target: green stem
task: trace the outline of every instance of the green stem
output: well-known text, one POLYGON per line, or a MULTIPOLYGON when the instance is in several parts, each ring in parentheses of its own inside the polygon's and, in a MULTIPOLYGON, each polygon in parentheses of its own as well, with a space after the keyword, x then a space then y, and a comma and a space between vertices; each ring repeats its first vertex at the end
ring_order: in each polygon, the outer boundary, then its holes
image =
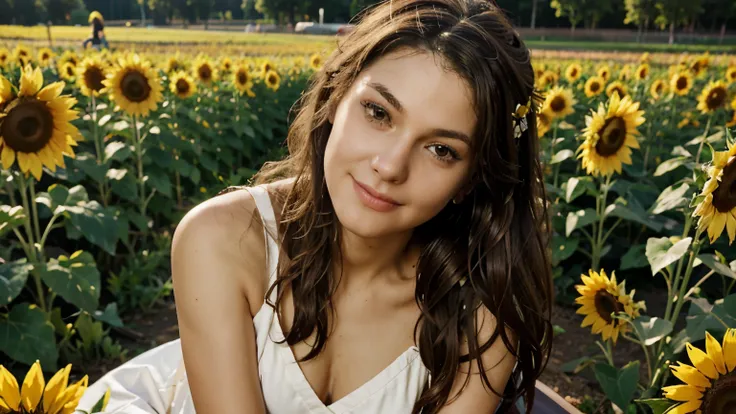
POLYGON ((608 190, 610 185, 611 175, 607 175, 602 193, 602 195, 597 196, 596 208, 597 214, 599 218, 599 222, 594 227, 594 232, 595 242, 593 252, 593 270, 599 271, 600 255, 602 250, 604 222, 605 218, 604 213, 605 213, 608 190))
MULTIPOLYGON (((36 197, 35 192, 35 182, 34 178, 30 178, 29 186, 30 190, 30 204, 32 209, 34 232, 35 240, 40 242, 41 238, 41 234, 40 229, 37 208, 37 204, 35 200, 36 197)), ((43 258, 44 255, 43 250, 43 246, 39 244, 39 252, 41 260, 44 261, 43 258)))
MULTIPOLYGON (((675 275, 672 285, 672 291, 674 292, 679 289, 679 283, 681 278, 682 268, 684 261, 684 254, 678 261, 677 269, 675 275)), ((689 214, 685 214, 685 223, 682 238, 687 237, 691 228, 693 221, 693 217, 689 214)), ((667 306, 666 304, 665 317, 664 315, 665 320, 669 320, 671 316, 672 305, 672 301, 673 297, 670 294, 667 306)))
POLYGON ((24 226, 26 230, 26 234, 30 247, 29 251, 30 255, 29 259, 33 262, 34 268, 31 273, 33 277, 40 307, 45 312, 47 312, 42 283, 39 275, 37 266, 40 264, 38 258, 38 253, 36 249, 36 240, 31 226, 31 222, 27 189, 28 185, 23 172, 18 173, 19 181, 20 191, 23 207, 26 213, 26 218, 24 221, 24 226))
POLYGON ((137 115, 133 115, 133 119, 135 135, 135 145, 137 160, 137 167, 139 190, 139 207, 141 215, 145 218, 146 214, 146 203, 145 186, 143 170, 143 158, 140 134, 137 122, 137 115))
POLYGON ((54 222, 58 216, 59 215, 54 215, 50 220, 44 231, 43 235, 42 235, 39 243, 42 248, 45 244, 46 239, 51 230, 52 230, 54 222))
POLYGON ((701 156, 702 149, 707 138, 714 112, 711 112, 711 113, 708 118, 707 122, 703 135, 703 137, 700 142, 698 150, 696 155, 695 162, 697 164, 699 164, 700 154, 701 156))
POLYGON ((701 242, 700 238, 702 231, 697 229, 693 247, 690 253, 688 263, 686 267, 685 275, 679 290, 674 310, 669 320, 673 325, 685 301, 684 299, 685 289, 686 289, 692 273, 694 261, 701 247, 701 242))
MULTIPOLYGON (((104 153, 102 149, 102 143, 98 135, 98 120, 96 106, 96 101, 93 93, 91 98, 92 110, 93 132, 93 139, 95 146, 97 157, 97 161, 98 165, 102 165, 104 162, 104 153)), ((107 197, 107 193, 105 187, 105 177, 103 177, 103 181, 98 183, 98 190, 104 207, 108 205, 107 197)))

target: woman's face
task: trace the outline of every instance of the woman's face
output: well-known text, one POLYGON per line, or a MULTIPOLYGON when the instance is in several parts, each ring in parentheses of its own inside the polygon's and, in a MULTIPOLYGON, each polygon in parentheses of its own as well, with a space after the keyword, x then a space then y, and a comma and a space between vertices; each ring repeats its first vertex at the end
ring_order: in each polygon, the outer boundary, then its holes
POLYGON ((345 229, 362 237, 378 237, 410 230, 429 220, 443 209, 458 194, 467 190, 472 150, 471 140, 476 121, 471 95, 467 85, 458 75, 441 67, 434 54, 405 50, 384 56, 362 71, 330 117, 333 127, 328 140, 324 160, 325 179, 338 218, 345 229))

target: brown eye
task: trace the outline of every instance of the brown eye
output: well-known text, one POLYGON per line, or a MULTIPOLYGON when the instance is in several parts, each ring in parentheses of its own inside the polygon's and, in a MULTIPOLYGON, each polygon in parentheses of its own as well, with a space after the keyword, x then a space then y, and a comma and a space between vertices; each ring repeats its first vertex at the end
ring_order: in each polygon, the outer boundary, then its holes
POLYGON ((390 118, 387 111, 386 111, 381 107, 371 102, 361 102, 361 104, 365 109, 365 113, 367 118, 370 122, 374 122, 382 125, 387 122, 390 122, 390 118))
POLYGON ((449 163, 460 160, 461 158, 457 152, 452 148, 448 146, 440 144, 433 144, 428 146, 428 148, 434 157, 441 161, 449 163))

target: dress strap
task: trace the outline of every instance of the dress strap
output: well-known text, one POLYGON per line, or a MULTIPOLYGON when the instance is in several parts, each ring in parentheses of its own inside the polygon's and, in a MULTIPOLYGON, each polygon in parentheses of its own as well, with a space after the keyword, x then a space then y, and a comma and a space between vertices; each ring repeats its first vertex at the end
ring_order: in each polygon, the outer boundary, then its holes
MULTIPOLYGON (((279 248, 277 240, 278 236, 278 232, 274 210, 266 187, 262 185, 246 188, 255 200, 256 206, 263 223, 267 257, 269 280, 269 287, 275 282, 277 273, 279 253, 279 248)), ((276 297, 276 289, 274 289, 270 297, 271 301, 275 301, 276 297)))

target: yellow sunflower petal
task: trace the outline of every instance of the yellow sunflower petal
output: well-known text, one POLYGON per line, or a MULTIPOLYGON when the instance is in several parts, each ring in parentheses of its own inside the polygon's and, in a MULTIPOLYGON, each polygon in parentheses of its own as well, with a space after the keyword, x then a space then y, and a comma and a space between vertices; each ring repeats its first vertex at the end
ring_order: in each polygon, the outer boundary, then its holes
POLYGON ((707 232, 711 243, 714 243, 715 241, 722 233, 726 224, 726 214, 715 214, 707 229, 707 232))
POLYGON ((701 399, 704 393, 696 387, 689 385, 675 385, 671 386, 663 387, 662 389, 664 397, 676 401, 686 402, 688 401, 701 399))
POLYGON ((2 164, 2 169, 9 170, 13 164, 16 158, 15 151, 6 145, 2 147, 0 155, 0 161, 2 164))
POLYGON ((713 362, 717 370, 721 375, 725 375, 727 372, 724 359, 721 345, 710 333, 706 331, 706 352, 708 356, 713 362))
POLYGON ((711 386, 710 380, 694 367, 678 362, 679 366, 670 366, 671 370, 674 376, 689 385, 706 388, 711 386))
POLYGON ((48 382, 44 391, 43 402, 43 408, 45 413, 50 414, 56 414, 49 410, 52 405, 63 392, 67 388, 69 375, 71 368, 71 364, 69 364, 57 372, 48 382))
POLYGON ((38 405, 41 399, 45 385, 43 374, 41 368, 40 364, 37 360, 29 370, 23 382, 21 390, 21 403, 27 411, 34 411, 38 405))
POLYGON ((732 328, 727 330, 723 340, 723 353, 727 369, 731 372, 736 370, 736 329, 732 328))
POLYGON ((16 379, 4 366, 0 365, 0 395, 7 406, 14 411, 18 411, 20 406, 20 390, 16 379))
POLYGON ((690 359, 694 366, 702 373, 709 378, 713 379, 717 379, 719 375, 713 360, 704 352, 688 343, 686 345, 687 352, 690 359))
POLYGON ((39 91, 37 98, 43 101, 48 101, 52 100, 60 95, 66 83, 60 81, 48 85, 39 91))
POLYGON ((683 403, 668 411, 667 410, 667 414, 686 414, 691 413, 696 410, 699 409, 703 402, 699 400, 692 400, 687 402, 683 403))

